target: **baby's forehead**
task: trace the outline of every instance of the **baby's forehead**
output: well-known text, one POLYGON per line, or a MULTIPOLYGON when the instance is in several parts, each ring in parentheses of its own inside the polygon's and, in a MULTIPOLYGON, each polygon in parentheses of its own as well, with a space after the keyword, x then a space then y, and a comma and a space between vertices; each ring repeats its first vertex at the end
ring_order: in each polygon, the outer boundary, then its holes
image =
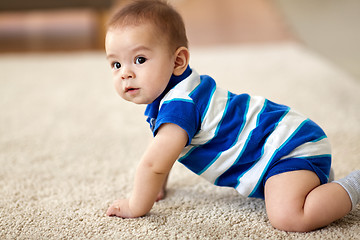
POLYGON ((147 33, 149 37, 153 37, 156 41, 160 41, 165 46, 163 47, 171 46, 170 39, 170 38, 167 33, 163 31, 160 27, 153 23, 149 22, 143 22, 145 23, 124 24, 122 25, 110 26, 107 31, 107 36, 108 34, 109 33, 116 34, 116 32, 121 32, 129 30, 133 30, 137 28, 144 32, 146 35, 147 33))
POLYGON ((162 34, 160 34, 156 31, 154 27, 150 27, 149 25, 138 25, 134 26, 119 27, 109 28, 106 34, 105 45, 105 49, 107 53, 116 52, 120 51, 124 54, 127 53, 132 54, 137 53, 141 50, 144 53, 146 49, 149 52, 160 52, 164 53, 165 50, 171 57, 174 52, 173 46, 169 44, 169 40, 162 34))
POLYGON ((166 34, 163 30, 162 32, 162 28, 156 24, 151 22, 151 21, 146 22, 144 21, 145 22, 128 23, 124 23, 117 25, 111 26, 108 28, 108 32, 110 30, 123 30, 137 28, 141 27, 144 29, 145 29, 150 32, 148 33, 161 34, 157 37, 160 37, 166 35, 166 34))

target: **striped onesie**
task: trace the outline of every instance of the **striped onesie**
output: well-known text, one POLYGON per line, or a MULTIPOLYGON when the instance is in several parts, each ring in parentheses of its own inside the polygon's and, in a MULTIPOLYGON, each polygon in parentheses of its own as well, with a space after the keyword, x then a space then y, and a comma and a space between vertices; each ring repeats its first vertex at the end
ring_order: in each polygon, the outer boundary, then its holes
POLYGON ((158 128, 165 123, 175 123, 188 133, 188 142, 177 160, 195 173, 203 177, 215 185, 235 188, 242 196, 264 198, 264 186, 267 179, 272 176, 280 173, 297 170, 309 170, 315 172, 319 177, 321 184, 327 183, 331 164, 331 151, 328 139, 322 129, 312 121, 286 106, 274 103, 262 97, 245 94, 237 95, 217 87, 215 82, 211 77, 204 75, 199 75, 188 67, 181 76, 172 76, 167 87, 161 96, 146 107, 145 115, 155 136, 158 128))

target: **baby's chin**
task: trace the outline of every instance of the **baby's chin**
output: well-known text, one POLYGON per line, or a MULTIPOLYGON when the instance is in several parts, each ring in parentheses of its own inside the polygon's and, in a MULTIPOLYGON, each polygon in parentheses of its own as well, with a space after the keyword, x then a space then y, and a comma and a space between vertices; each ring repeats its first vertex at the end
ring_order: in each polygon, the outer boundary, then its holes
POLYGON ((152 100, 145 100, 135 99, 131 99, 123 98, 125 101, 133 103, 139 105, 147 105, 152 103, 154 101, 152 100))

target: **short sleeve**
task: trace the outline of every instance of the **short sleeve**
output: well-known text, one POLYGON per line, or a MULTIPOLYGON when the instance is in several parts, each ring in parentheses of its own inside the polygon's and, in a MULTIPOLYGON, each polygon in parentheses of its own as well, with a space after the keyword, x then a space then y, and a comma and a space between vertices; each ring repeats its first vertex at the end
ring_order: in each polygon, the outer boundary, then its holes
POLYGON ((198 131, 201 125, 200 121, 200 114, 195 105, 193 101, 185 99, 175 99, 170 101, 163 103, 159 111, 154 128, 153 132, 155 136, 159 127, 165 123, 172 123, 178 125, 186 131, 188 135, 188 141, 187 145, 191 143, 192 139, 198 131))

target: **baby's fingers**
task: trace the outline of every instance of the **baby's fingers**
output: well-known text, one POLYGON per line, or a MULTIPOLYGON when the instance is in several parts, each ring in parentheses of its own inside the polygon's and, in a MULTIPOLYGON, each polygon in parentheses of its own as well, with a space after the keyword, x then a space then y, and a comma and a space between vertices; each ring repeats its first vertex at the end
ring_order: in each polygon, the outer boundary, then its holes
POLYGON ((106 212, 106 215, 109 216, 116 216, 116 214, 118 211, 118 210, 111 206, 111 208, 110 206, 106 212))
POLYGON ((108 209, 106 212, 106 215, 109 216, 120 216, 120 207, 118 203, 116 202, 114 202, 108 209))

